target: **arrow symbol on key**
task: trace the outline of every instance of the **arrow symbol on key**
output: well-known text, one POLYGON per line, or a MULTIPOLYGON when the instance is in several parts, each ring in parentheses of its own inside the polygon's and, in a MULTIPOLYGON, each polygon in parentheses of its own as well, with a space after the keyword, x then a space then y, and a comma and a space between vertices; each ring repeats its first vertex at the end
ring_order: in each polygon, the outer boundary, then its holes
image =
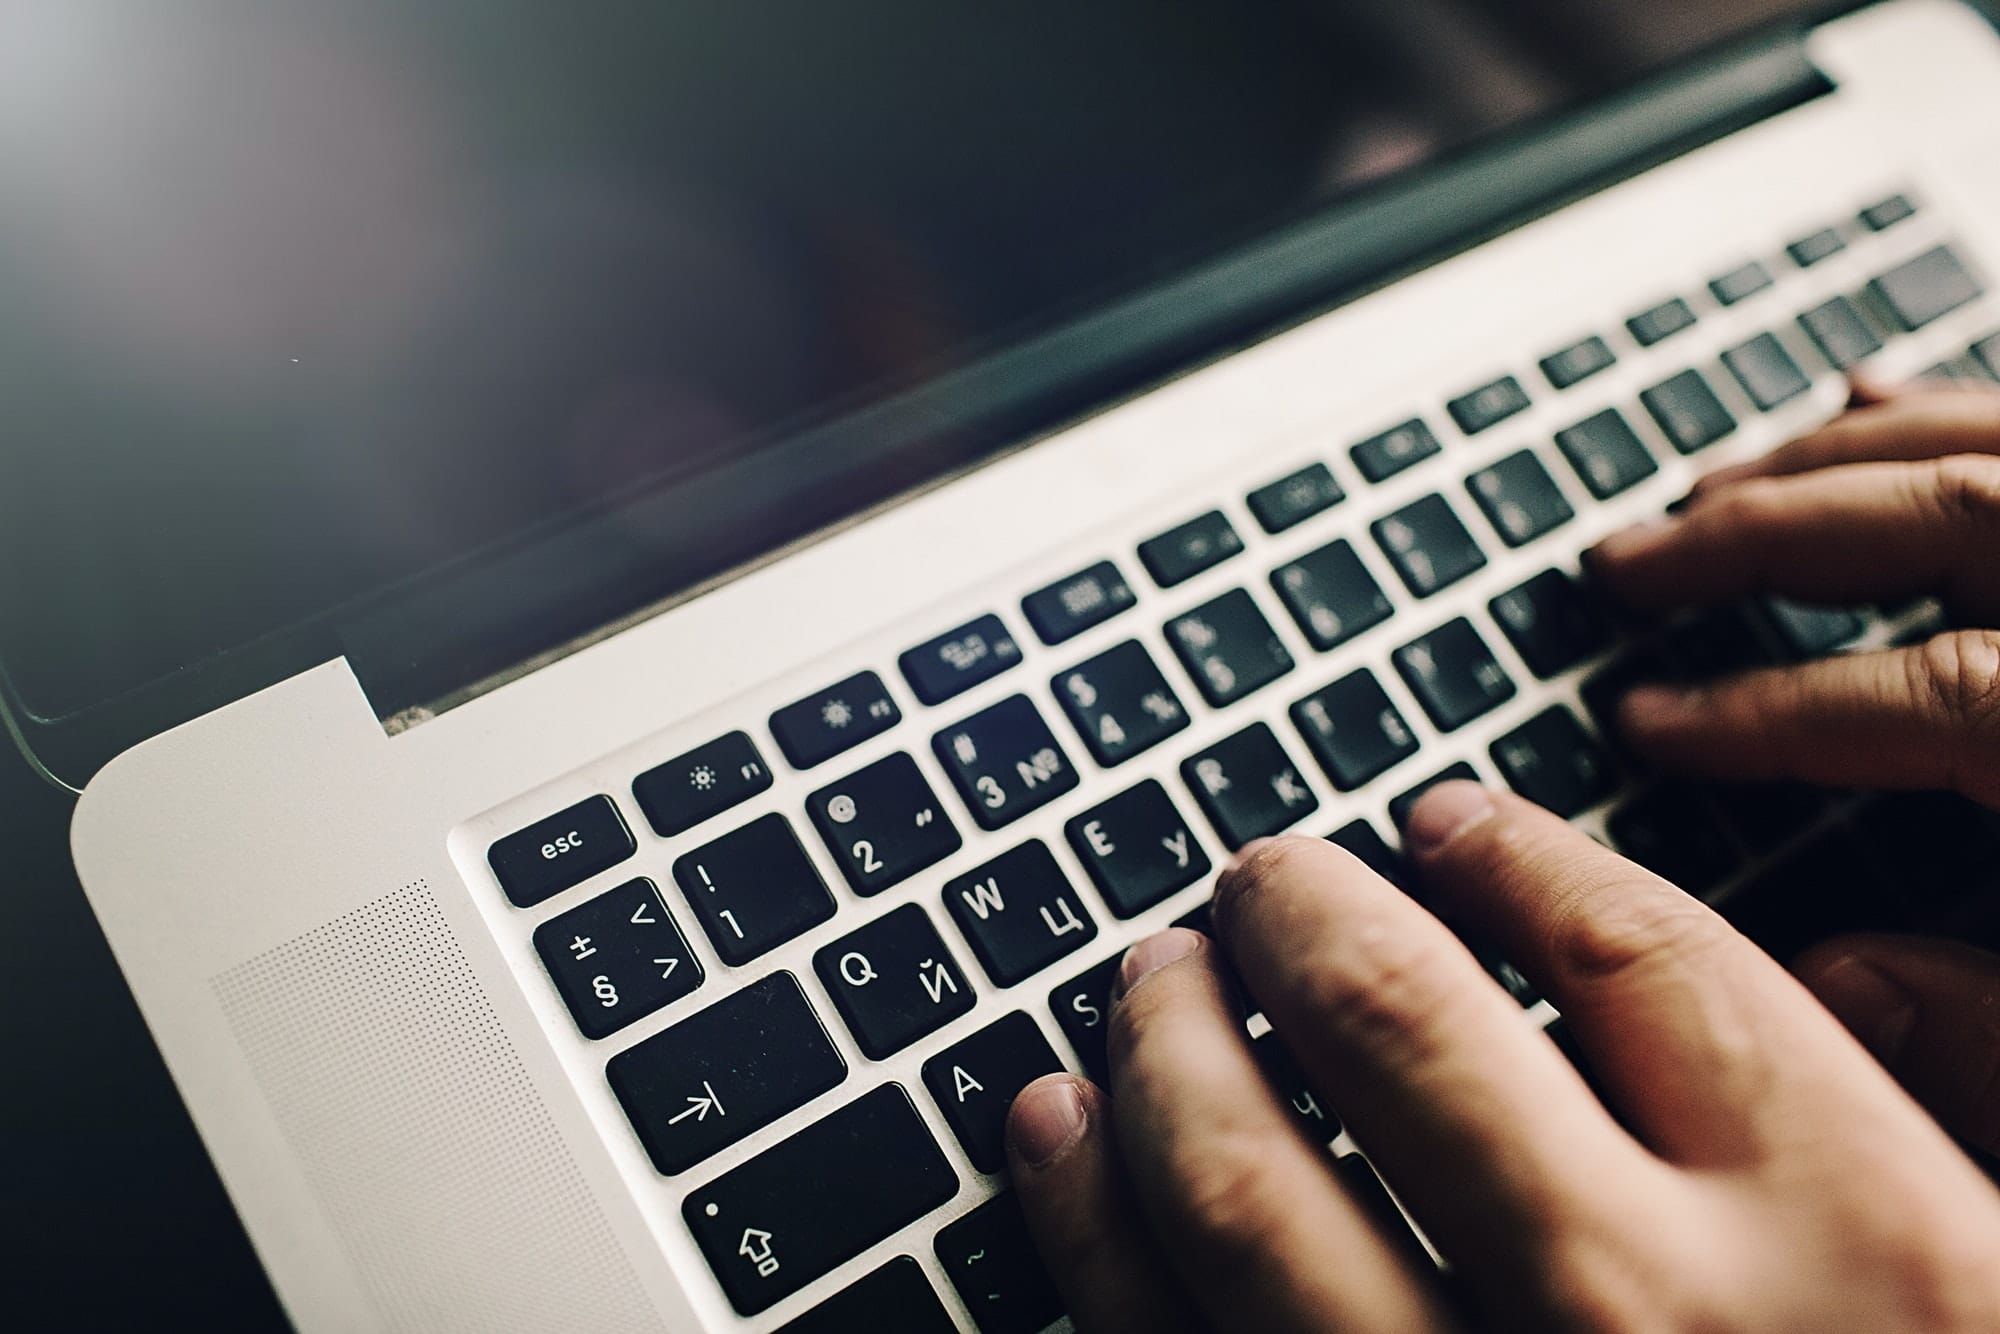
POLYGON ((687 1100, 691 1106, 668 1120, 667 1124, 671 1125, 676 1124, 692 1116, 699 1121, 704 1121, 711 1107, 719 1116, 727 1115, 709 1082, 704 1079, 703 1084, 706 1096, 689 1096, 687 1100))

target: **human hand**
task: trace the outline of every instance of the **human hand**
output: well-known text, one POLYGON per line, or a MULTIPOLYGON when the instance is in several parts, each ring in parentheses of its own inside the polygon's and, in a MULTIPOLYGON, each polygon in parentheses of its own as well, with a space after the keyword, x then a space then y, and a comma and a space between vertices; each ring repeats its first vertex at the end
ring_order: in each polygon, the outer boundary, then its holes
POLYGON ((1009 1123, 1010 1169, 1045 1258, 1082 1331, 1428 1331, 1481 1330, 2000 1330, 2000 1195, 1792 977, 1700 903, 1519 799, 1453 783, 1431 792, 1413 813, 1407 843, 1427 884, 1460 919, 1489 933, 1559 1006, 1623 1119, 1622 1127, 1437 917, 1333 845, 1294 837, 1261 845, 1221 879, 1213 911, 1219 944, 1186 930, 1155 936, 1127 954, 1109 1024, 1113 1098, 1068 1075, 1039 1080, 1018 1099, 1009 1123), (1377 1231, 1262 1076, 1246 1044, 1226 954, 1252 997, 1454 1270, 1463 1308, 1377 1231))

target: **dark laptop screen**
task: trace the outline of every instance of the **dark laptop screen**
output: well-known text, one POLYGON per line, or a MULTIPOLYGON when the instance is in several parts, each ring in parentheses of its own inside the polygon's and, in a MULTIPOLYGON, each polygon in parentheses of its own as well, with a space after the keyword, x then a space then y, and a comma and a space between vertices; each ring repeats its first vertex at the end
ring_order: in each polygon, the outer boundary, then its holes
POLYGON ((0 660, 32 710, 56 716, 551 519, 749 452, 799 423, 906 385, 1483 135, 1578 98, 1786 7, 1786 0, 1199 0, 845 0, 66 0, 13 10, 0 58, 0 660))

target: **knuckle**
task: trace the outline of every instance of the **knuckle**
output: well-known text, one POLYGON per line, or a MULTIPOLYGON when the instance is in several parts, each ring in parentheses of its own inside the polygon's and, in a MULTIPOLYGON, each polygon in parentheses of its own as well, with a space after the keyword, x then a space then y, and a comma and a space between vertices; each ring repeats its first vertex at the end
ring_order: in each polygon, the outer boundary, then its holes
POLYGON ((1631 893, 1579 895, 1558 914, 1551 928, 1551 953, 1565 973, 1587 980, 1604 980, 1647 970, 1658 972, 1700 971, 1705 961, 1729 946, 1733 936, 1720 918, 1690 895, 1662 887, 1650 886, 1631 893))
POLYGON ((1947 717, 1980 732, 2000 730, 2000 631, 1964 630, 1939 634, 1926 642, 1915 660, 1920 674, 1918 698, 1928 698, 1947 717))
POLYGON ((1933 466, 1933 490, 1937 505, 1943 510, 1945 518, 1976 532, 1990 532, 2000 525, 2000 459, 1976 455, 1954 455, 1938 460, 1933 466))
POLYGON ((1234 1268, 1238 1259, 1263 1261, 1285 1249, 1281 1238, 1294 1211, 1287 1198, 1290 1187, 1273 1164, 1279 1160, 1262 1137, 1235 1130, 1203 1138, 1197 1151, 1177 1155, 1171 1166, 1175 1195, 1183 1223, 1222 1271, 1234 1268))
POLYGON ((1362 1049, 1382 1053, 1400 1064, 1421 1061, 1434 1050, 1441 1025, 1447 1025, 1458 994, 1454 985, 1463 948, 1443 930, 1410 930, 1379 922, 1358 923, 1338 960, 1314 969, 1302 979, 1309 1013, 1320 1016, 1338 1033, 1362 1049))

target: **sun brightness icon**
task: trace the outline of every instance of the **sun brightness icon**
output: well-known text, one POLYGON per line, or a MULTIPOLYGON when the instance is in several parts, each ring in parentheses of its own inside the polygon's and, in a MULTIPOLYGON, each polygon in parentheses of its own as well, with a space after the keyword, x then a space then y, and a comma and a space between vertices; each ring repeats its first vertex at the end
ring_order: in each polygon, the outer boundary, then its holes
POLYGON ((852 710, 842 699, 831 699, 821 709, 822 720, 826 726, 837 729, 846 727, 852 719, 852 710))
POLYGON ((693 769, 689 776, 691 786, 697 790, 706 791, 713 789, 717 780, 716 772, 708 766, 702 765, 693 769))

